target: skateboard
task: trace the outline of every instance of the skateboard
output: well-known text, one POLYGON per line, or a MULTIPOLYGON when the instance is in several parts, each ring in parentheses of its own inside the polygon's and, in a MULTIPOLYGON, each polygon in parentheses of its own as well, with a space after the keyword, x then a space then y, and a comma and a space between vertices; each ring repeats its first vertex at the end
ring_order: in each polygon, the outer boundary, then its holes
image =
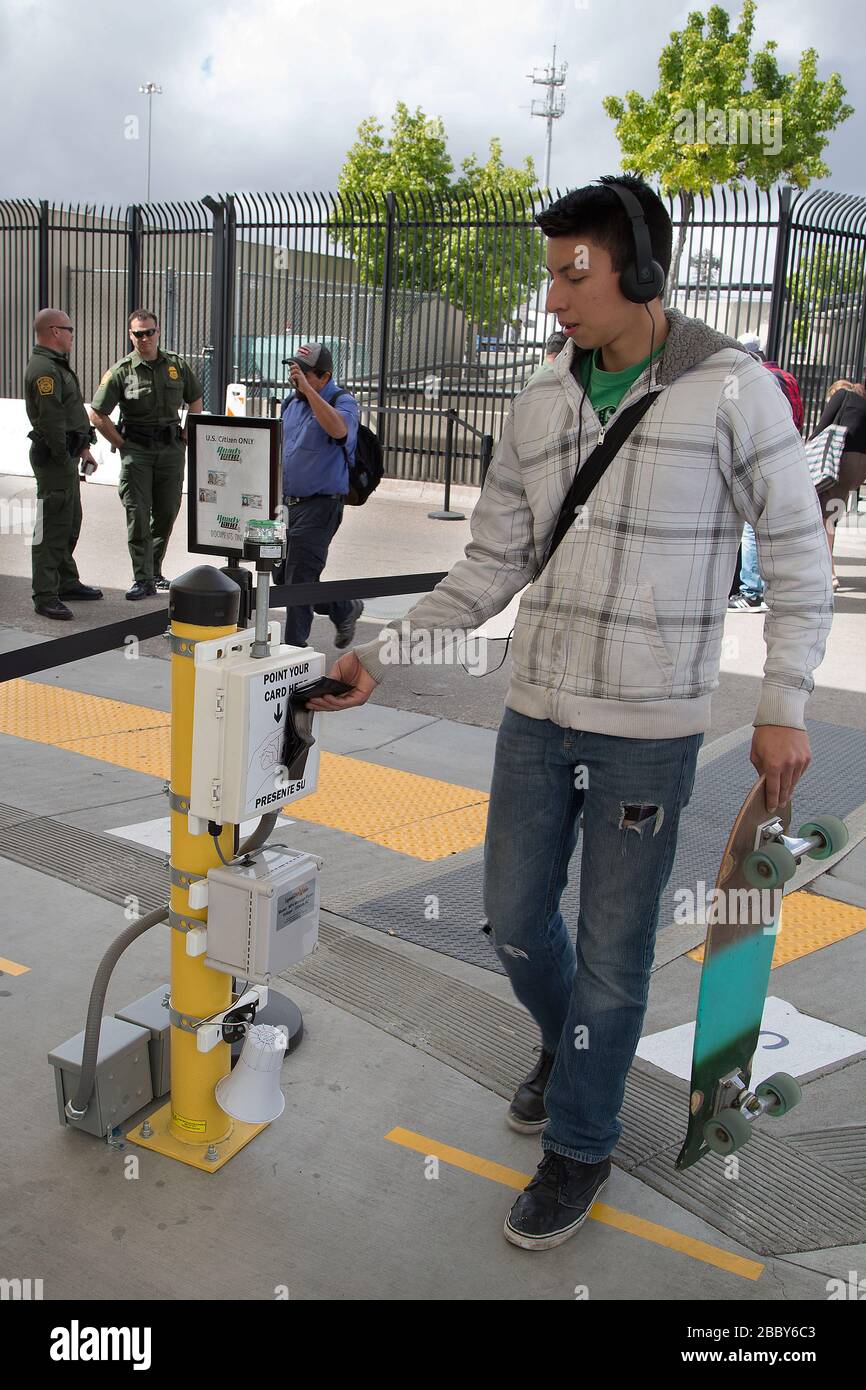
POLYGON ((685 1141, 676 1161, 676 1169, 688 1169, 709 1151, 728 1156, 743 1146, 751 1136, 754 1123, 765 1114, 779 1118, 800 1101, 800 1089, 794 1077, 779 1072, 750 1089, 751 1072, 758 1041, 779 922, 784 884, 792 877, 803 855, 825 860, 845 846, 849 836, 844 822, 833 816, 820 816, 800 826, 797 837, 790 836, 791 802, 769 814, 766 807, 763 775, 747 795, 732 827, 722 859, 709 912, 694 1037, 689 1120, 685 1141))

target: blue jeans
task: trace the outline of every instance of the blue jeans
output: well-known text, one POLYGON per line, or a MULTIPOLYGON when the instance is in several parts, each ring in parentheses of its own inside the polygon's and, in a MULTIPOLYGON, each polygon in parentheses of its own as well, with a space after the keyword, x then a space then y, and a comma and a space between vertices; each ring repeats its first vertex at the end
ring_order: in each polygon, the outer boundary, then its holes
MULTIPOLYGON (((314 496, 289 505, 287 535, 287 559, 275 570, 274 584, 304 584, 318 581, 326 563, 330 542, 341 524, 344 504, 342 499, 314 496)), ((286 609, 285 643, 297 646, 307 646, 313 619, 314 606, 296 605, 286 609)), ((352 600, 336 600, 315 605, 315 613, 329 616, 336 627, 347 620, 353 612, 352 600)))
POLYGON ((587 1162, 598 1162, 610 1154, 622 1133, 618 1115, 645 1014, 660 900, 673 866, 680 812, 691 796, 702 733, 674 739, 642 740, 569 729, 506 709, 497 739, 484 856, 484 907, 494 945, 517 997, 538 1023, 544 1048, 556 1056, 544 1099, 549 1120, 542 1147, 587 1162), (577 836, 577 820, 583 812, 580 904, 576 949, 571 943, 559 906, 577 836))
POLYGON ((760 597, 763 593, 764 585, 758 566, 758 559, 755 534, 752 526, 747 523, 744 525, 741 546, 740 592, 746 594, 760 597))

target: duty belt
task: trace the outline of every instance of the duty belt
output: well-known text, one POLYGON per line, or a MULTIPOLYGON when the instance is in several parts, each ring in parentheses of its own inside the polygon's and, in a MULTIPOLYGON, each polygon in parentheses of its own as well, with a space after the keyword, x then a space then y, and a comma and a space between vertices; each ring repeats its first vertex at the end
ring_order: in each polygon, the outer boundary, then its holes
POLYGON ((180 429, 178 422, 150 427, 122 421, 119 427, 120 434, 130 443, 148 446, 165 447, 179 439, 180 429))

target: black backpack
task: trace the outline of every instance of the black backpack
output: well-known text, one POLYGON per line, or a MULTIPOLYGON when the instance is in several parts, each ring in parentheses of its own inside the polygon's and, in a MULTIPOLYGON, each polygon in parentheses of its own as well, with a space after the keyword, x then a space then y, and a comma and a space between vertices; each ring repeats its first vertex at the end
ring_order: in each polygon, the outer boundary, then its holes
MULTIPOLYGON (((348 461, 345 445, 341 445, 347 459, 349 479, 349 491, 346 500, 348 505, 359 506, 364 504, 379 485, 384 473, 384 458, 382 446, 376 434, 368 427, 359 421, 354 464, 348 461)), ((329 403, 334 405, 341 395, 352 395, 347 390, 339 390, 329 403)))

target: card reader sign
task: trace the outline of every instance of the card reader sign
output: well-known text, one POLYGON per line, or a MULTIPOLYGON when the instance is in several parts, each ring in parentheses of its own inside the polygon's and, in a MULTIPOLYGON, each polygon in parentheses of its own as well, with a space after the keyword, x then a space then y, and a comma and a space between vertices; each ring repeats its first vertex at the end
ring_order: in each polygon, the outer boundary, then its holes
POLYGON ((299 661, 267 669, 249 682, 249 735, 245 801, 246 810, 249 815, 264 814, 268 809, 285 803, 303 787, 303 781, 286 783, 283 759, 286 727, 289 718, 289 695, 299 685, 309 680, 310 661, 299 661))

